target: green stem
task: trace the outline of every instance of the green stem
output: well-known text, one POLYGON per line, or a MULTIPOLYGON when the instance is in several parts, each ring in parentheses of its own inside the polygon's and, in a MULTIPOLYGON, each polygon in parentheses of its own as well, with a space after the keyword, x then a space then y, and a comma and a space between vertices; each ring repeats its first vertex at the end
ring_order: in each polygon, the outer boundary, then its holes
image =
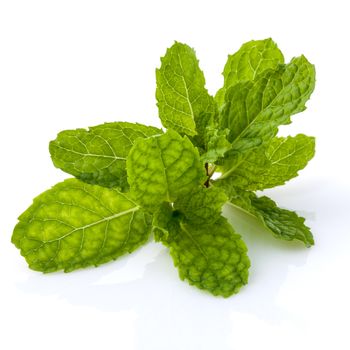
POLYGON ((208 172, 209 180, 215 172, 217 166, 215 164, 208 172))
POLYGON ((204 186, 208 188, 210 185, 210 180, 214 173, 215 173, 216 165, 214 165, 209 171, 209 167, 208 163, 205 163, 206 174, 208 177, 204 184, 204 186))

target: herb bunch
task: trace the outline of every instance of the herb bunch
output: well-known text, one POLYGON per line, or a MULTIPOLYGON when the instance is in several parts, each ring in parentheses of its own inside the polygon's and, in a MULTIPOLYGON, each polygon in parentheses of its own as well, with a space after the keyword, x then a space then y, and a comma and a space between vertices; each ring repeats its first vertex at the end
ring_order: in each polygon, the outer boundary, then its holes
POLYGON ((279 208, 274 201, 265 196, 257 196, 254 192, 281 185, 295 177, 314 155, 315 141, 313 137, 302 135, 277 137, 278 126, 291 123, 291 116, 304 110, 315 84, 315 69, 303 55, 286 64, 282 53, 271 39, 246 42, 235 54, 229 56, 223 72, 224 85, 213 98, 205 88, 205 80, 194 51, 188 45, 177 42, 167 50, 156 73, 156 95, 160 119, 166 131, 154 127, 124 122, 107 123, 85 129, 61 131, 49 147, 54 165, 75 177, 57 184, 34 199, 33 204, 20 216, 11 240, 21 252, 31 269, 44 272, 63 270, 67 272, 92 265, 97 266, 132 252, 147 242, 152 234, 155 240, 167 246, 182 279, 215 295, 227 297, 237 292, 248 280, 249 259, 246 246, 241 237, 222 215, 222 207, 226 202, 255 216, 276 237, 287 241, 299 240, 309 247, 314 244, 313 236, 301 217, 294 212, 279 208))

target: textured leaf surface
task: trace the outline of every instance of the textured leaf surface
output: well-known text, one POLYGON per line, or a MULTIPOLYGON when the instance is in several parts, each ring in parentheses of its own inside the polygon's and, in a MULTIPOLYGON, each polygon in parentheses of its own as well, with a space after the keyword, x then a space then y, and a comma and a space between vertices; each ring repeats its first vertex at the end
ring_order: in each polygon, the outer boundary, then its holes
POLYGON ((290 123, 290 116, 304 110, 306 101, 308 100, 314 88, 315 82, 315 71, 313 65, 310 64, 304 56, 292 59, 288 65, 280 65, 276 71, 267 71, 259 76, 254 82, 250 81, 239 83, 231 87, 228 91, 225 98, 226 103, 222 112, 220 121, 221 127, 230 129, 229 140, 232 144, 232 150, 241 153, 254 148, 269 140, 275 136, 278 130, 279 125, 290 123))
POLYGON ((194 145, 200 149, 206 149, 207 137, 207 127, 217 129, 217 119, 215 114, 211 113, 202 113, 200 118, 196 120, 196 132, 197 134, 193 136, 189 136, 189 137, 194 145))
POLYGON ((203 114, 207 114, 211 115, 216 113, 216 106, 213 97, 210 96, 205 88, 205 79, 203 73, 200 69, 194 50, 188 46, 184 44, 176 42, 172 47, 168 49, 165 55, 161 60, 161 68, 156 70, 156 78, 157 82, 156 97, 158 102, 159 116, 164 127, 172 129, 182 134, 186 134, 192 136, 197 134, 196 127, 196 123, 200 123, 200 120, 203 114))
POLYGON ((75 269, 104 263, 116 258, 123 254, 132 252, 148 239, 150 232, 150 225, 145 215, 134 202, 125 195, 116 190, 88 184, 76 179, 69 179, 53 187, 36 198, 31 206, 19 217, 19 221, 14 230, 12 241, 21 252, 32 269, 45 272, 50 272, 63 269, 67 272, 75 269))
POLYGON ((225 152, 231 149, 231 143, 227 139, 229 133, 229 129, 220 129, 218 123, 217 116, 213 114, 206 113, 201 115, 201 118, 198 120, 196 125, 197 135, 190 137, 191 141, 199 150, 202 158, 204 162, 214 163, 218 159, 224 156, 225 152))
POLYGON ((219 158, 224 157, 225 153, 231 149, 231 143, 226 139, 229 133, 229 129, 220 130, 215 127, 208 127, 206 131, 205 144, 205 148, 204 152, 201 156, 204 162, 215 163, 219 158))
POLYGON ((243 44, 239 50, 234 54, 229 56, 223 72, 224 80, 224 86, 216 94, 215 98, 220 107, 224 103, 226 91, 232 86, 240 82, 253 80, 261 73, 268 69, 275 69, 278 64, 284 64, 284 58, 282 53, 271 38, 263 40, 254 40, 243 44))
POLYGON ((287 181, 297 176, 299 171, 303 169, 314 155, 315 151, 315 138, 301 134, 291 138, 291 136, 274 138, 265 146, 254 149, 239 161, 235 163, 236 159, 234 158, 231 164, 228 157, 225 161, 225 165, 223 168, 223 173, 219 182, 224 181, 230 184, 230 186, 252 191, 275 187, 275 186, 282 185, 287 181))
POLYGON ((152 210, 158 206, 163 202, 173 202, 178 198, 191 191, 196 187, 204 183, 206 178, 205 174, 204 165, 200 160, 198 151, 192 144, 188 138, 181 136, 173 130, 169 130, 166 134, 145 139, 140 139, 136 141, 128 156, 127 163, 127 168, 128 178, 133 198, 142 206, 152 210))
POLYGON ((314 244, 314 240, 310 229, 304 224, 305 220, 304 218, 298 216, 295 212, 279 208, 273 200, 265 196, 261 197, 257 197, 253 192, 237 191, 235 194, 232 190, 231 195, 231 203, 239 207, 260 219, 264 225, 275 237, 289 241, 294 240, 298 240, 304 243, 307 248, 314 244))
POLYGON ((160 129, 139 124, 135 124, 124 122, 115 122, 92 127, 88 130, 84 129, 68 130, 60 132, 55 140, 50 143, 50 151, 53 162, 55 166, 72 175, 88 183, 97 184, 108 187, 118 187, 124 189, 127 187, 126 173, 126 158, 132 146, 137 138, 144 138, 153 135, 163 133, 160 129))
MULTIPOLYGON (((198 225, 175 217, 169 218, 166 229, 158 229, 158 238, 164 244, 170 248, 170 253, 179 272, 180 278, 201 289, 208 291, 214 295, 218 295, 226 297, 238 292, 241 287, 248 282, 248 271, 250 264, 246 246, 239 235, 234 232, 231 225, 222 216, 215 223, 208 225, 198 225), (168 233, 164 234, 167 229, 168 233)), ((164 224, 166 221, 163 217, 160 221, 164 224)))
POLYGON ((227 202, 228 198, 225 193, 221 188, 215 187, 211 187, 207 188, 202 186, 195 189, 191 192, 179 198, 174 204, 174 208, 182 212, 184 216, 194 224, 201 224, 199 225, 211 224, 215 222, 220 218, 222 210, 223 205, 227 202))
POLYGON ((284 209, 278 208, 275 202, 265 196, 261 197, 253 197, 251 201, 253 207, 262 219, 267 227, 273 232, 276 237, 285 239, 286 240, 300 240, 308 247, 314 244, 314 240, 310 230, 304 223, 305 219, 298 216, 295 212, 284 209))

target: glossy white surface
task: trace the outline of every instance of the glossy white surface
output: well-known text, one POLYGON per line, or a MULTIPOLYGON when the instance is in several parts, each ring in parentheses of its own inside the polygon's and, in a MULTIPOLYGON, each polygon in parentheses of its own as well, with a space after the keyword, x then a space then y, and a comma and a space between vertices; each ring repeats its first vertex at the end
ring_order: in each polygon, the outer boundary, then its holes
POLYGON ((0 1, 0 114, 1 126, 0 149, 1 168, 0 303, 0 349, 76 349, 171 350, 330 349, 345 350, 350 348, 348 331, 350 308, 349 300, 350 232, 349 228, 350 196, 349 173, 349 64, 350 58, 347 1, 225 1, 75 1, 23 1, 0 1), (155 84, 154 70, 165 50, 175 40, 186 42, 196 49, 210 92, 214 93, 222 83, 221 72, 228 53, 235 52, 243 42, 272 36, 288 59, 303 53, 317 66, 317 87, 306 111, 294 117, 293 125, 282 129, 281 134, 303 133, 317 136, 317 156, 299 176, 286 185, 266 192, 282 206, 296 210, 306 218, 315 235, 316 246, 306 250, 300 245, 277 241, 265 232, 257 231, 250 218, 225 208, 225 212, 247 243, 252 264, 249 284, 237 295, 228 299, 215 298, 181 282, 166 249, 158 244, 151 243, 130 256, 100 267, 73 272, 44 275, 29 270, 10 240, 17 216, 29 206, 33 197, 67 176, 52 166, 48 152, 48 143, 60 130, 95 125, 106 121, 125 120, 158 125, 154 94, 155 84))

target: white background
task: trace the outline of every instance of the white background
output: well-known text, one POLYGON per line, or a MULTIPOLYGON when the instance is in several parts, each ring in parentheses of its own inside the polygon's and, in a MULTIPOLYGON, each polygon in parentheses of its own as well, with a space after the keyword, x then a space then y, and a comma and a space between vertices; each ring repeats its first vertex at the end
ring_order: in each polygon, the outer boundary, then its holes
POLYGON ((349 12, 346 1, 188 1, 141 1, 9 0, 0 2, 0 178, 1 194, 0 255, 0 349, 111 349, 134 350, 162 349, 173 350, 240 349, 349 349, 349 273, 350 261, 349 202, 350 196, 349 173, 349 81, 349 12), (52 166, 48 151, 48 143, 61 130, 95 125, 107 121, 135 121, 159 126, 155 101, 155 67, 159 66, 159 58, 175 40, 186 42, 195 48, 206 76, 208 90, 213 94, 222 84, 221 72, 228 54, 238 49, 243 42, 271 37, 279 44, 287 60, 302 53, 317 67, 317 86, 305 112, 293 117, 293 126, 282 129, 283 134, 304 133, 317 136, 317 155, 296 180, 268 192, 281 206, 296 210, 305 217, 315 236, 316 244, 312 249, 275 240, 266 232, 257 231, 248 217, 229 217, 247 243, 252 264, 249 283, 239 294, 228 299, 215 298, 181 282, 166 249, 154 242, 131 255, 97 269, 92 268, 67 274, 59 273, 45 275, 29 270, 10 240, 17 216, 30 205, 33 197, 68 176, 52 166))

